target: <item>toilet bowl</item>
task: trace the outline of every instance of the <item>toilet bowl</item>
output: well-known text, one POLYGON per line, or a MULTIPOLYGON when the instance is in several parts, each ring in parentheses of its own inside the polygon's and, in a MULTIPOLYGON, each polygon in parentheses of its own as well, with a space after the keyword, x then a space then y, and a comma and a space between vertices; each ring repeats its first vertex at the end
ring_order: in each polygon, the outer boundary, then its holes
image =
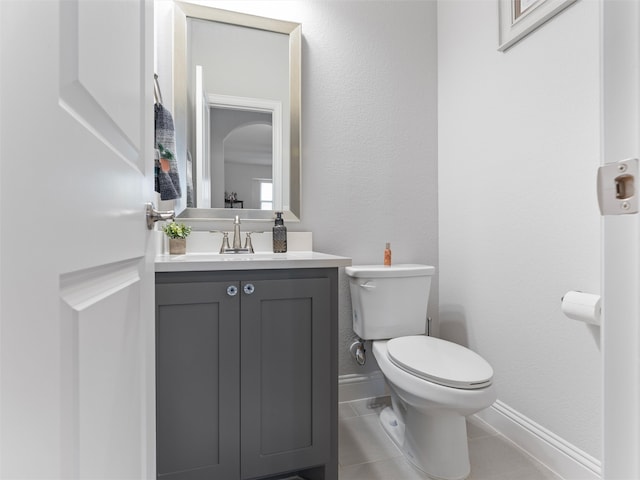
POLYGON ((435 270, 432 266, 410 264, 384 267, 378 265, 345 267, 345 271, 349 277, 352 302, 354 331, 363 339, 372 341, 372 350, 391 392, 392 406, 384 409, 380 414, 380 423, 411 464, 431 478, 447 480, 463 480, 470 474, 470 467, 465 417, 490 406, 496 399, 492 368, 481 356, 463 346, 425 335, 427 307, 431 278, 435 270))
MULTIPOLYGON (((466 478, 470 472, 466 423, 466 417, 490 406, 496 399, 496 389, 490 381, 493 372, 487 362, 470 350, 455 344, 431 337, 400 337, 390 341, 378 340, 373 342, 373 353, 390 389, 393 404, 381 412, 380 421, 384 430, 413 465, 432 478, 449 480, 466 478), (457 374, 446 376, 437 367, 443 363, 433 363, 434 369, 422 368, 423 372, 411 371, 422 367, 400 365, 390 355, 388 343, 404 339, 425 341, 415 343, 416 349, 421 343, 423 353, 431 347, 445 347, 446 353, 440 356, 447 359, 458 358, 458 362, 472 360, 471 368, 464 373, 479 373, 476 377, 457 374), (470 385, 448 386, 441 383, 457 384, 462 380, 470 385), (426 379, 428 375, 436 378, 426 379)), ((427 356, 434 360, 439 356, 431 351, 427 356)), ((405 347, 404 352, 411 356, 413 352, 405 347)))

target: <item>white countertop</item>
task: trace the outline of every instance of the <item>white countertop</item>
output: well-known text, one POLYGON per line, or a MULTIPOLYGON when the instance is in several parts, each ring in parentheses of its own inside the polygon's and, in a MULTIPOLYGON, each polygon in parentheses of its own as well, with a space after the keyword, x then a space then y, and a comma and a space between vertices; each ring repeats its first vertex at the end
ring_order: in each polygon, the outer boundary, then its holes
POLYGON ((310 251, 292 251, 285 253, 262 252, 250 254, 188 253, 184 255, 173 255, 165 254, 157 255, 155 261, 155 272, 206 271, 280 269, 303 268, 326 268, 350 266, 352 262, 350 258, 310 251))

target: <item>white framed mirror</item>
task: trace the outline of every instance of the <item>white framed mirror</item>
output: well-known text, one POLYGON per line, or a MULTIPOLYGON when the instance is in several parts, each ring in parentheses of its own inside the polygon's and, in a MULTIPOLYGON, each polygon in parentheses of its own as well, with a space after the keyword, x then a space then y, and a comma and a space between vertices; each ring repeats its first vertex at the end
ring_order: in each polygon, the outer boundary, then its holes
POLYGON ((192 220, 230 219, 237 215, 244 219, 272 221, 275 211, 283 211, 286 220, 299 220, 301 195, 300 182, 300 96, 301 24, 228 11, 197 4, 176 1, 174 11, 174 112, 177 156, 187 159, 185 170, 189 194, 177 208, 181 218, 192 220))

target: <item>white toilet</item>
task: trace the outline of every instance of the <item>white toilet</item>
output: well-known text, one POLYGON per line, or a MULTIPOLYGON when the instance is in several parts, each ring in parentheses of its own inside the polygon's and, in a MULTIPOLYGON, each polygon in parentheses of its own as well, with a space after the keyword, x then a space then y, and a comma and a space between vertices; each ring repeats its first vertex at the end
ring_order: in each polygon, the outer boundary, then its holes
POLYGON ((374 340, 372 350, 391 390, 392 406, 381 411, 380 422, 385 430, 412 464, 432 478, 450 480, 466 478, 470 472, 469 458, 465 417, 490 406, 496 399, 496 392, 492 383, 493 369, 482 357, 461 345, 424 335, 426 330, 428 298, 434 267, 414 264, 387 266, 375 265, 346 267, 345 272, 349 276, 353 313, 353 327, 356 334, 364 340, 374 340))

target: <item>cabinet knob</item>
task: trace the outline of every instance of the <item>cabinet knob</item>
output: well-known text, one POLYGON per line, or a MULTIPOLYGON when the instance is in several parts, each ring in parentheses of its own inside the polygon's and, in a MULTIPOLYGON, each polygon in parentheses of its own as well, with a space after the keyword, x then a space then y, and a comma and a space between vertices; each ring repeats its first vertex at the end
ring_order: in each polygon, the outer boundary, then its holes
POLYGON ((255 290, 255 289, 254 285, 249 283, 250 284, 245 284, 243 289, 246 294, 252 294, 255 290))
POLYGON ((232 285, 228 286, 226 291, 229 296, 234 296, 238 293, 238 289, 235 285, 232 285))

